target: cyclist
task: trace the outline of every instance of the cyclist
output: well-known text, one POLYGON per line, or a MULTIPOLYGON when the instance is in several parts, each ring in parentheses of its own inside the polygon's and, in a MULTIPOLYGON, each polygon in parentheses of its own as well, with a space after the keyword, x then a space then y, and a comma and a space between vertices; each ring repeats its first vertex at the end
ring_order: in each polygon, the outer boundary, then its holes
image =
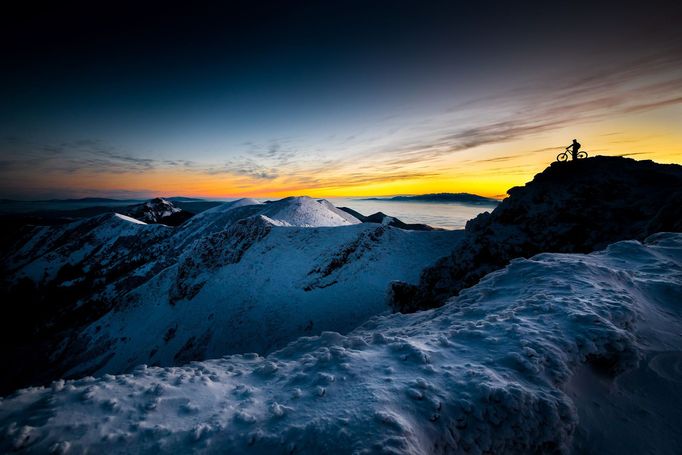
POLYGON ((573 160, 577 160, 578 158, 579 148, 580 150, 581 145, 582 144, 578 143, 576 139, 573 139, 572 144, 566 147, 566 151, 569 152, 569 148, 573 160))

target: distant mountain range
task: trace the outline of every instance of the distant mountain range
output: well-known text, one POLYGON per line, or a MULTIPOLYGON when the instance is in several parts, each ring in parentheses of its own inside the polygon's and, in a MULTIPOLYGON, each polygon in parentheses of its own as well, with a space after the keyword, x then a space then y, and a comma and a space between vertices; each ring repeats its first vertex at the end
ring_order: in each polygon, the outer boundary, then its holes
MULTIPOLYGON (((33 217, 33 224, 52 224, 70 221, 74 219, 106 213, 118 212, 130 215, 129 210, 137 211, 139 206, 143 206, 151 201, 147 199, 119 199, 92 197, 76 199, 58 199, 29 201, 5 199, 0 199, 0 216, 6 221, 8 216, 33 217)), ((161 199, 172 204, 177 208, 196 214, 221 204, 223 201, 208 200, 196 198, 176 196, 161 199)), ((187 217, 175 217, 174 225, 185 219, 187 217)), ((157 222, 145 219, 145 222, 157 222)))
POLYGON ((135 202, 147 200, 143 198, 123 199, 108 198, 94 197, 85 197, 83 198, 54 199, 35 201, 38 202, 47 202, 70 203, 110 203, 131 202, 135 202))
POLYGON ((398 219, 385 214, 382 212, 377 212, 368 216, 365 216, 354 210, 348 207, 337 207, 340 209, 350 214, 364 223, 378 223, 408 230, 431 231, 437 229, 428 225, 419 223, 405 223, 398 219))
MULTIPOLYGON (((149 199, 143 198, 120 199, 97 197, 85 197, 83 198, 71 198, 59 199, 59 198, 43 200, 27 200, 5 199, 0 199, 0 203, 17 203, 21 204, 32 203, 72 203, 76 204, 91 203, 97 203, 112 204, 144 202, 149 199)), ((207 199, 177 196, 163 198, 166 200, 174 202, 202 202, 207 201, 207 199)))
POLYGON ((398 201, 411 202, 426 202, 449 203, 459 203, 484 205, 497 205, 500 201, 469 193, 431 193, 429 194, 406 196, 398 196, 383 198, 366 198, 362 200, 398 201))

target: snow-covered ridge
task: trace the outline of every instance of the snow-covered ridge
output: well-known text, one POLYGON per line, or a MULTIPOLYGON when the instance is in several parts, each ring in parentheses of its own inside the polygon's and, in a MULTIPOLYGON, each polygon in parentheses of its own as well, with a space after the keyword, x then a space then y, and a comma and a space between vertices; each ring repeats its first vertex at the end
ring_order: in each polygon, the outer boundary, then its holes
POLYGON ((351 215, 337 208, 324 199, 318 200, 304 196, 300 197, 289 197, 264 204, 254 199, 248 198, 227 202, 199 214, 186 223, 194 225, 210 223, 226 226, 237 220, 253 215, 263 215, 283 225, 303 227, 315 227, 338 226, 361 223, 360 221, 351 215))
POLYGON ((175 248, 179 246, 184 247, 201 236, 225 230, 234 223, 245 218, 261 215, 270 220, 271 224, 279 226, 308 227, 325 227, 342 226, 361 223, 355 217, 335 207, 326 200, 317 200, 305 197, 290 197, 267 203, 262 203, 252 198, 245 198, 225 203, 200 213, 183 224, 173 238, 175 248))
MULTIPOLYGON (((379 452, 423 454, 438 452, 495 453, 540 453, 577 451, 585 431, 578 416, 588 415, 593 405, 576 392, 576 375, 586 368, 620 379, 645 380, 654 400, 656 388, 669 391, 668 405, 634 410, 630 420, 620 422, 620 437, 601 440, 601 444, 628 444, 631 449, 654 452, 673 451, 682 441, 680 433, 655 434, 667 422, 679 421, 682 397, 679 387, 682 344, 682 309, 679 298, 682 287, 682 234, 657 234, 643 243, 624 241, 592 255, 545 254, 513 261, 508 267, 490 275, 437 310, 377 317, 346 336, 328 332, 318 337, 302 338, 270 356, 236 355, 175 368, 138 368, 133 374, 55 382, 48 388, 25 389, 0 402, 0 450, 126 452, 133 446, 137 452, 278 453, 362 453, 379 452)), ((609 432, 613 421, 592 418, 593 433, 609 432)), ((607 398, 616 403, 629 400, 627 388, 607 398)))
POLYGON ((389 310, 385 295, 392 279, 416 283, 419 272, 461 237, 460 231, 418 232, 361 222, 325 201, 298 196, 264 204, 250 198, 229 202, 198 214, 176 228, 158 224, 146 224, 125 215, 111 213, 56 227, 37 228, 3 265, 8 272, 2 279, 9 295, 5 300, 17 307, 26 301, 41 308, 41 312, 24 311, 16 318, 23 323, 4 331, 13 342, 0 351, 9 369, 20 373, 0 379, 0 395, 30 384, 44 384, 53 378, 127 372, 142 362, 165 367, 235 353, 256 351, 265 354, 303 335, 318 334, 325 329, 346 333, 372 316, 389 310), (26 363, 19 352, 34 352, 37 360, 26 363))
POLYGON ((166 268, 147 282, 132 289, 115 301, 116 310, 94 321, 77 335, 84 341, 68 357, 78 359, 68 374, 78 377, 87 374, 118 373, 128 371, 140 362, 168 366, 189 361, 242 352, 269 352, 303 335, 318 333, 323 330, 349 331, 372 316, 389 310, 385 300, 388 285, 395 277, 415 283, 420 270, 437 258, 441 251, 458 239, 461 233, 450 231, 422 232, 406 231, 374 224, 342 225, 333 229, 283 226, 263 215, 255 215, 235 222, 225 230, 205 235, 194 242, 180 255, 176 263, 166 268))
POLYGON ((37 282, 53 279, 58 271, 67 264, 72 265, 81 264, 85 267, 105 270, 110 266, 133 259, 153 245, 164 240, 172 234, 172 229, 166 226, 155 224, 147 224, 131 217, 117 213, 109 213, 63 225, 35 228, 30 239, 19 248, 10 256, 4 259, 3 265, 10 271, 14 272, 14 280, 25 276, 37 282))

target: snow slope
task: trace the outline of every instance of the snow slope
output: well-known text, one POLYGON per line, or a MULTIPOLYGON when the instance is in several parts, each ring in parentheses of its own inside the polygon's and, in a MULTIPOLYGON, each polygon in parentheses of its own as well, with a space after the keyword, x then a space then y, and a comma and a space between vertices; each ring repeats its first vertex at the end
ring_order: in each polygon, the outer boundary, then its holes
POLYGON ((318 337, 302 338, 265 358, 254 354, 236 355, 175 368, 139 368, 131 374, 55 382, 49 387, 24 389, 0 402, 0 450, 112 453, 215 453, 529 453, 570 452, 619 453, 623 445, 653 453, 678 453, 682 447, 682 431, 674 423, 682 420, 681 360, 682 346, 682 234, 652 235, 644 244, 625 240, 592 255, 546 254, 514 261, 504 269, 491 274, 437 310, 377 317, 346 336, 327 331, 318 337), (602 432, 618 437, 605 440, 594 439, 602 432), (596 403, 591 400, 598 391, 604 392, 596 403), (632 412, 618 416, 618 408, 632 412))
POLYGON ((150 245, 160 242, 172 234, 172 229, 162 225, 150 225, 128 216, 116 213, 109 213, 63 225, 38 227, 33 230, 30 240, 24 244, 11 256, 4 259, 3 266, 14 272, 14 280, 25 276, 36 282, 54 280, 59 270, 66 265, 78 265, 85 271, 97 268, 102 275, 108 269, 124 262, 133 263, 140 259, 142 251, 147 250, 150 245))
POLYGON ((347 332, 374 315, 390 310, 385 299, 391 280, 417 283, 419 271, 433 262, 462 236, 460 231, 414 232, 376 224, 365 224, 323 200, 299 197, 263 204, 250 198, 226 203, 196 215, 176 228, 144 223, 124 215, 110 214, 53 228, 38 228, 10 259, 1 265, 10 271, 1 278, 8 307, 12 309, 0 331, 10 342, 0 344, 0 357, 15 374, 0 379, 0 395, 27 385, 44 384, 58 377, 79 377, 86 374, 123 373, 141 363, 168 366, 239 352, 256 351, 262 354, 281 347, 302 335, 318 334, 324 330, 347 332), (32 361, 26 361, 25 351, 31 353, 32 361))
POLYGON ((173 236, 173 247, 185 247, 202 236, 224 230, 237 221, 251 216, 262 215, 270 219, 272 223, 287 226, 311 227, 340 226, 360 223, 360 221, 351 215, 335 207, 326 200, 317 200, 305 197, 291 197, 264 204, 254 199, 245 198, 225 203, 200 213, 183 224, 173 236))
POLYGON ((318 200, 312 199, 308 197, 289 197, 278 201, 269 203, 261 213, 269 218, 292 226, 309 227, 339 226, 353 224, 360 224, 359 220, 346 212, 337 208, 332 204, 324 199, 318 200))
POLYGON ((178 229, 174 236, 174 241, 177 245, 184 246, 202 235, 223 230, 239 219, 255 214, 260 210, 260 202, 251 198, 243 198, 238 200, 227 202, 202 212, 191 218, 180 227, 178 229))
POLYGON ((307 228, 283 226, 261 214, 235 223, 227 230, 203 237, 184 252, 175 264, 131 292, 117 303, 117 310, 92 323, 79 337, 86 340, 87 350, 79 345, 79 354, 83 359, 69 374, 77 377, 84 373, 124 372, 141 363, 171 365, 233 353, 248 352, 266 353, 300 336, 318 333, 324 330, 347 332, 372 316, 389 310, 386 300, 387 286, 394 278, 416 283, 422 269, 433 261, 460 236, 460 232, 444 231, 427 233, 401 230, 380 225, 360 224, 328 228, 307 228))
POLYGON ((131 217, 126 215, 115 213, 114 216, 122 220, 136 224, 146 225, 147 223, 131 217))

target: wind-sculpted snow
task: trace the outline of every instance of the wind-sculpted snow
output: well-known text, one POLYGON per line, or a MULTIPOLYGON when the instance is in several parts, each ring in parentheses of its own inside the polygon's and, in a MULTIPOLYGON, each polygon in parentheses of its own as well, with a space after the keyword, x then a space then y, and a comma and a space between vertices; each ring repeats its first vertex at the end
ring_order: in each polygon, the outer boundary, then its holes
MULTIPOLYGON (((0 402, 0 450, 34 452, 151 453, 540 453, 565 452, 575 449, 573 438, 581 429, 578 415, 589 404, 573 398, 565 391, 578 371, 588 367, 600 372, 603 381, 613 382, 640 367, 653 351, 678 352, 682 351, 682 234, 657 234, 643 245, 634 241, 620 242, 591 255, 547 254, 513 261, 508 267, 490 275, 437 310, 377 317, 345 336, 327 331, 318 337, 302 338, 265 358, 254 354, 238 355, 171 368, 137 368, 132 374, 56 382, 49 387, 22 390, 0 402)), ((680 435, 674 431, 652 437, 655 425, 634 427, 623 438, 649 437, 649 452, 679 451, 680 435)), ((667 383, 682 380, 679 369, 664 367, 666 359, 678 357, 668 354, 649 366, 667 383)), ((612 422, 596 419, 594 433, 607 428, 612 422)), ((651 410, 644 417, 649 420, 663 418, 651 410)), ((611 400, 628 399, 614 393, 611 400)), ((670 407, 680 410, 679 400, 670 407)), ((682 399, 679 393, 668 400, 682 399)))
POLYGON ((317 200, 306 197, 288 197, 281 200, 269 203, 264 205, 261 214, 284 225, 303 227, 329 227, 359 224, 360 220, 348 213, 335 207, 329 202, 325 200, 317 200))

